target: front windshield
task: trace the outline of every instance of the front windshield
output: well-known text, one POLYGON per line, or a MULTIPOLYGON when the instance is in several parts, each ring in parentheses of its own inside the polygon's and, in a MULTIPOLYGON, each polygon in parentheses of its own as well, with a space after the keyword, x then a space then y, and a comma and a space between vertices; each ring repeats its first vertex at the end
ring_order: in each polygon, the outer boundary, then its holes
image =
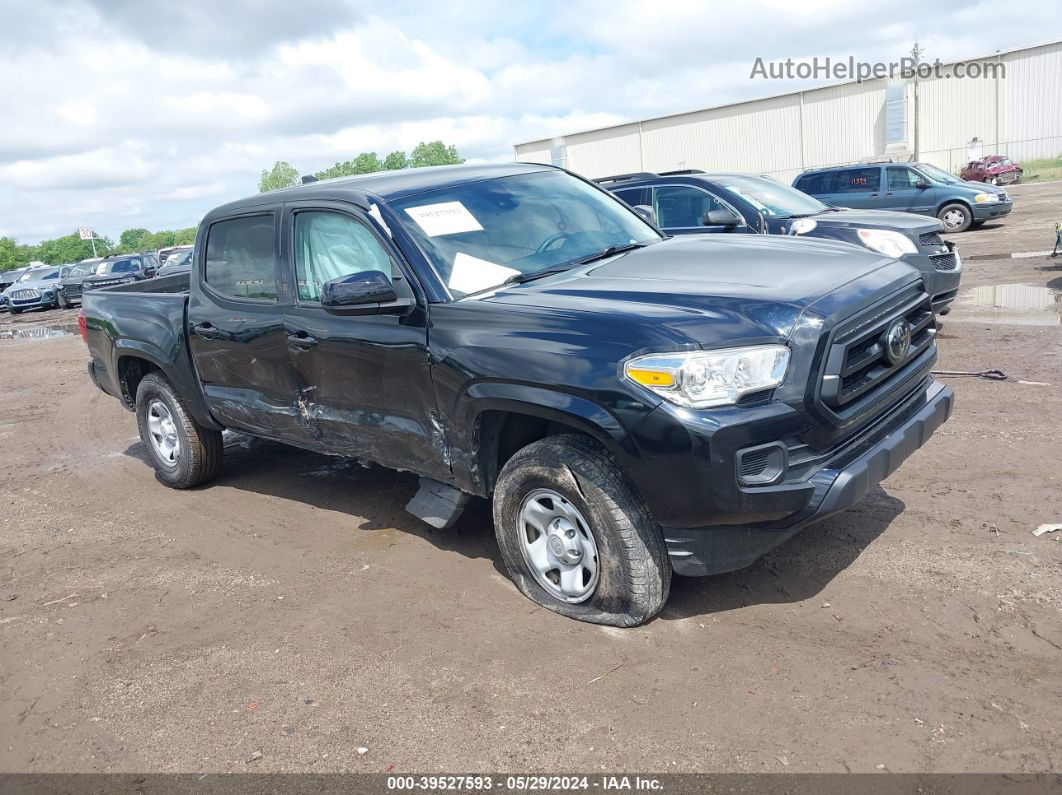
POLYGON ((94 263, 82 263, 74 266, 68 273, 68 277, 86 276, 94 271, 96 264, 94 263))
POLYGON ((391 204, 400 221, 422 248, 451 292, 458 297, 499 285, 507 279, 572 265, 576 261, 615 246, 651 243, 661 239, 660 234, 616 198, 563 171, 547 171, 493 179, 426 192, 391 204))
POLYGON ((769 217, 784 218, 817 214, 829 210, 828 206, 816 199, 796 189, 765 177, 745 176, 736 175, 714 178, 715 182, 751 203, 760 212, 769 217))
POLYGON ((58 278, 59 274, 59 270, 53 270, 51 271, 29 271, 25 273, 19 278, 19 282, 44 281, 58 278))
POLYGON ((164 266, 168 268, 182 266, 188 263, 191 257, 192 251, 185 251, 172 254, 166 258, 164 266))
POLYGON ((952 175, 934 166, 926 164, 917 164, 917 169, 925 175, 933 180, 947 184, 956 184, 960 181, 952 175))

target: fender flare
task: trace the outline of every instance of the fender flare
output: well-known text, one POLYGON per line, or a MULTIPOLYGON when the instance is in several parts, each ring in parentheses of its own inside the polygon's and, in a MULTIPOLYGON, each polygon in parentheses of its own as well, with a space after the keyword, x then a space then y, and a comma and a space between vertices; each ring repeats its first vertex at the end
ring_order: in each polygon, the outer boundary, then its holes
POLYGON ((481 444, 480 425, 483 413, 494 411, 528 415, 559 423, 585 433, 598 441, 622 464, 625 459, 638 454, 629 433, 616 416, 600 405, 587 399, 554 389, 523 384, 502 382, 480 382, 469 388, 463 395, 456 413, 459 427, 466 429, 460 447, 464 448, 464 456, 459 451, 453 463, 458 464, 463 457, 469 480, 482 495, 486 487, 480 467, 481 444))
POLYGON ((179 350, 172 355, 168 355, 158 346, 145 341, 126 338, 120 338, 114 342, 114 380, 119 389, 120 394, 124 394, 119 373, 119 364, 122 358, 137 358, 147 361, 156 366, 171 383, 178 392, 196 421, 205 427, 215 430, 224 430, 222 426, 215 420, 210 412, 197 377, 182 372, 178 362, 174 359, 182 354, 179 350))

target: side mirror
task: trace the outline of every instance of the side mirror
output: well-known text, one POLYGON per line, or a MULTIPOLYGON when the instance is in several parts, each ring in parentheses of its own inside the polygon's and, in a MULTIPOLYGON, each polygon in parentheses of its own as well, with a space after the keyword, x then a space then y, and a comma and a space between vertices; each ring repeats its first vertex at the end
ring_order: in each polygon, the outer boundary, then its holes
POLYGON ((321 306, 330 313, 347 315, 406 314, 413 308, 413 300, 409 298, 399 299, 389 278, 381 271, 371 270, 331 280, 322 285, 321 306))
POLYGON ((915 183, 915 187, 920 190, 924 190, 930 188, 931 184, 927 181, 923 180, 919 180, 919 181, 915 183))
POLYGON ((657 219, 655 211, 651 206, 645 205, 635 205, 632 209, 644 219, 655 226, 657 225, 657 219))
POLYGON ((720 209, 707 211, 702 220, 702 224, 706 226, 717 226, 736 227, 742 222, 733 212, 727 209, 720 209))

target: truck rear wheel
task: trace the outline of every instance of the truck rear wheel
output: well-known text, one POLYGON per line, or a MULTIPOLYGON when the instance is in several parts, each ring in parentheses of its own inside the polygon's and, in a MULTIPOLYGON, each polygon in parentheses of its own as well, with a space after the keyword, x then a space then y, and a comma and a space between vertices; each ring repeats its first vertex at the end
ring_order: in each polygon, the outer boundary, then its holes
POLYGON ((654 617, 667 601, 672 571, 658 526, 653 522, 637 492, 611 456, 592 439, 576 435, 560 435, 538 441, 517 452, 503 467, 493 497, 495 530, 505 567, 518 588, 531 600, 555 612, 581 621, 625 627, 636 626, 654 617))
POLYGON ((192 418, 173 386, 161 373, 150 373, 142 379, 137 389, 135 405, 140 438, 156 471, 156 478, 164 485, 178 489, 190 488, 206 482, 215 477, 220 468, 223 454, 223 440, 220 432, 204 428, 192 418))

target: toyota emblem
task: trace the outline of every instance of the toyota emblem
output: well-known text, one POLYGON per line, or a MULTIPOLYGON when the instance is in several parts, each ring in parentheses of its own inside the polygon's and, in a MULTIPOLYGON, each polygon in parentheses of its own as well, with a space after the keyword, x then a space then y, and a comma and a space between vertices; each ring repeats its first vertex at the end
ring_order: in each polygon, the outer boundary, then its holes
POLYGON ((887 358, 892 365, 898 364, 906 359, 910 351, 911 339, 911 327, 905 319, 898 319, 890 325, 885 334, 884 343, 887 358))

